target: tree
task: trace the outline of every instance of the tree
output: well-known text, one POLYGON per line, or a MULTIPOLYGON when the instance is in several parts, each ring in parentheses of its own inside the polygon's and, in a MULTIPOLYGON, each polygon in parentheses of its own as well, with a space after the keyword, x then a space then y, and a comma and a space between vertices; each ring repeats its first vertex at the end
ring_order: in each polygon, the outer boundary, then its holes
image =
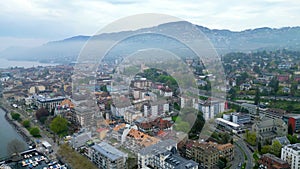
POLYGON ((11 115, 12 119, 16 120, 20 120, 20 114, 18 113, 11 112, 11 115))
POLYGON ((293 135, 293 129, 292 124, 289 124, 288 127, 288 133, 289 135, 293 135))
POLYGON ((50 125, 50 129, 56 134, 60 137, 66 134, 68 127, 68 121, 64 118, 60 116, 55 117, 51 122, 50 125))
POLYGON ((281 151, 282 146, 278 140, 275 140, 272 144, 271 149, 271 153, 277 156, 278 157, 280 157, 281 151))
POLYGON ((7 153, 10 155, 14 154, 14 153, 18 154, 20 152, 25 150, 25 144, 22 142, 16 139, 12 140, 12 141, 8 143, 7 148, 7 153))
POLYGON ((36 111, 36 116, 37 120, 38 120, 42 123, 44 123, 47 118, 49 115, 49 111, 43 107, 39 109, 36 111))
POLYGON ((33 127, 29 130, 30 132, 30 134, 34 137, 40 137, 40 131, 38 127, 33 127))
POLYGON ((299 141, 296 135, 291 135, 289 133, 287 137, 291 144, 299 143, 299 141))
POLYGON ((263 154, 270 153, 272 147, 269 145, 265 145, 267 146, 263 146, 261 150, 262 155, 263 154))
POLYGON ((181 109, 179 104, 176 102, 175 102, 173 106, 175 110, 181 111, 179 110, 181 109))
POLYGON ((29 128, 30 126, 30 121, 28 120, 24 120, 22 123, 25 128, 29 128))
POLYGON ((256 133, 255 132, 251 132, 248 130, 246 130, 246 132, 244 136, 247 142, 253 146, 257 145, 256 144, 256 133))

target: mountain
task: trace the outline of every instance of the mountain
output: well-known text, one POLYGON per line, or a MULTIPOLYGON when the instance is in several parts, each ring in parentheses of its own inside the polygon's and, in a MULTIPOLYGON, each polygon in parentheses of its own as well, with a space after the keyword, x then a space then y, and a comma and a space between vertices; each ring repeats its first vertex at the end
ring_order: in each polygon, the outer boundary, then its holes
MULTIPOLYGON (((300 27, 286 27, 278 29, 268 28, 267 27, 247 30, 237 32, 226 30, 211 29, 197 25, 195 26, 204 33, 214 46, 219 54, 225 54, 229 52, 248 52, 258 50, 288 49, 293 50, 300 50, 300 27)), ((68 63, 75 61, 83 45, 92 37, 80 35, 81 36, 75 36, 64 40, 48 42, 44 45, 32 48, 23 48, 13 47, 0 52, 0 57, 15 60, 21 60, 45 62, 68 63)), ((114 51, 110 52, 113 57, 120 57, 126 53, 134 52, 134 51, 146 46, 156 47, 160 48, 162 46, 167 49, 172 49, 185 48, 174 42, 170 43, 165 37, 152 34, 148 34, 145 36, 139 36, 130 39, 121 44, 114 51), (148 39, 146 42, 145 38, 148 39)), ((155 31, 162 32, 167 30, 176 33, 180 30, 188 29, 190 23, 182 21, 178 22, 165 23, 154 27, 140 29, 133 31, 125 31, 113 33, 107 33, 93 36, 92 40, 112 41, 133 33, 139 33, 155 31)), ((187 50, 183 50, 178 53, 185 55, 190 55, 187 50)), ((181 38, 191 38, 193 35, 184 34, 181 38)))

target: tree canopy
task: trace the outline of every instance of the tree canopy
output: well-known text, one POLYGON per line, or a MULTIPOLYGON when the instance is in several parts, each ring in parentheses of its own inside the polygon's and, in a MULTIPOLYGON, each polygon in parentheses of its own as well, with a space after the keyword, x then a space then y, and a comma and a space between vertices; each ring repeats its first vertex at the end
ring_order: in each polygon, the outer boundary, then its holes
POLYGON ((64 136, 66 134, 68 127, 68 121, 64 118, 60 116, 55 117, 51 122, 50 125, 50 129, 59 136, 64 136))

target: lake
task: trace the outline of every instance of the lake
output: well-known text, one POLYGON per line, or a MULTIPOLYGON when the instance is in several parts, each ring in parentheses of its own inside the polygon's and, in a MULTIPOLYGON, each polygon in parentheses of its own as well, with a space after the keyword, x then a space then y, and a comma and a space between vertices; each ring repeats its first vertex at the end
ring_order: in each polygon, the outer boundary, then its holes
POLYGON ((0 68, 4 68, 17 67, 15 66, 20 67, 22 67, 27 68, 41 66, 54 66, 58 64, 50 63, 43 63, 31 61, 19 61, 9 60, 1 58, 0 59, 0 68))
POLYGON ((16 139, 24 143, 24 144, 26 148, 26 144, 25 142, 22 138, 14 129, 6 120, 4 116, 5 116, 5 112, 4 110, 0 108, 0 159, 4 157, 8 156, 7 151, 7 146, 12 140, 16 139))

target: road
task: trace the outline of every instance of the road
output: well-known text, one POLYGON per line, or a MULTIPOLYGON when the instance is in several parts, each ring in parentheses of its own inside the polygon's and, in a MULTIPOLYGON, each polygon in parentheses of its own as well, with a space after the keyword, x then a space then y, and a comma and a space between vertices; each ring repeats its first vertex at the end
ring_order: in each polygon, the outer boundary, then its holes
MULTIPOLYGON (((22 107, 14 108, 9 104, 10 103, 4 100, 1 100, 2 103, 5 108, 10 112, 16 112, 20 114, 23 119, 30 119, 32 125, 37 126, 39 126, 41 138, 39 139, 38 140, 44 140, 50 143, 52 147, 53 152, 49 155, 50 157, 50 159, 55 159, 55 155, 59 147, 58 147, 56 143, 54 143, 53 138, 52 140, 51 136, 48 131, 47 131, 37 123, 33 120, 32 121, 32 117, 28 115, 28 114, 22 107)), ((21 124, 18 124, 19 127, 23 130, 25 131, 23 132, 31 138, 31 140, 37 140, 36 138, 33 138, 27 130, 28 129, 24 128, 21 124)))
POLYGON ((235 146, 234 149, 234 159, 233 159, 231 168, 233 169, 242 168, 238 166, 240 165, 238 164, 243 164, 245 160, 244 155, 241 149, 237 146, 235 146))
POLYGON ((243 150, 244 151, 246 156, 247 156, 247 160, 245 160, 246 164, 246 169, 252 169, 254 166, 252 153, 249 149, 245 143, 241 138, 235 137, 236 139, 235 144, 239 145, 243 150))

